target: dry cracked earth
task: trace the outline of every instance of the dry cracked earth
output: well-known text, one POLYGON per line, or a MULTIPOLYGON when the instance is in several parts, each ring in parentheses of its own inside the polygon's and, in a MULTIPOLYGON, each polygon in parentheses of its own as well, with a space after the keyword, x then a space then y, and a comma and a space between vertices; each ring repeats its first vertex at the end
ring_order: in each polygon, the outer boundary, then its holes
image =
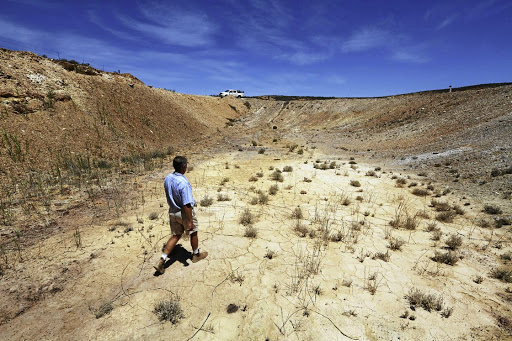
POLYGON ((81 340, 85 339, 136 340, 147 339, 210 340, 512 340, 512 268, 510 178, 511 85, 494 88, 476 89, 446 94, 405 95, 381 99, 296 100, 251 99, 222 101, 191 96, 187 103, 206 101, 238 113, 224 126, 200 133, 200 138, 180 146, 155 169, 105 181, 98 195, 59 193, 48 205, 59 215, 46 231, 30 232, 30 223, 16 231, 11 225, 2 226, 2 241, 10 241, 9 249, 2 249, 1 312, 0 334, 2 339, 81 340), (201 250, 209 251, 207 259, 192 264, 189 241, 184 237, 169 258, 164 275, 156 275, 153 268, 170 233, 162 182, 176 154, 186 154, 193 169, 187 173, 196 198, 201 250), (445 113, 451 109, 465 119, 467 130, 462 129, 445 113), (110 196, 106 188, 126 188, 126 195, 110 196), (30 239, 30 243, 17 242, 16 232, 30 239))

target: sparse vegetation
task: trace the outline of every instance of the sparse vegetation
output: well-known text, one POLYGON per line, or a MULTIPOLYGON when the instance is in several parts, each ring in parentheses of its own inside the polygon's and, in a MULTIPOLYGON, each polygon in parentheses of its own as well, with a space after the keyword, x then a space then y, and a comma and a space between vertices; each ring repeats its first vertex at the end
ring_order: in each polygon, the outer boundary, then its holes
POLYGON ((390 237, 388 247, 389 248, 392 250, 396 251, 400 251, 402 246, 405 244, 405 241, 399 238, 390 237))
POLYGON ((442 211, 444 212, 439 212, 436 216, 436 220, 447 223, 449 223, 453 222, 453 220, 456 214, 454 211, 442 211))
POLYGON ((450 248, 451 250, 455 250, 459 248, 462 244, 462 237, 455 234, 452 234, 445 242, 449 249, 450 248))
POLYGON ((279 189, 279 187, 276 183, 275 185, 271 185, 269 188, 269 191, 268 191, 270 195, 276 195, 279 189))
POLYGON ((231 201, 231 199, 227 194, 219 193, 217 196, 217 201, 222 202, 227 201, 231 201))
POLYGON ((416 288, 411 288, 408 293, 405 297, 408 301, 411 307, 420 307, 424 309, 429 312, 434 311, 434 310, 440 312, 442 316, 448 318, 452 314, 453 310, 452 308, 445 308, 444 303, 444 299, 441 295, 431 294, 426 294, 418 289, 416 288))
POLYGON ((490 271, 490 277, 494 278, 507 283, 512 283, 512 270, 508 270, 505 268, 496 268, 490 271))
POLYGON ((411 193, 417 196, 421 196, 423 197, 428 195, 428 191, 426 189, 420 188, 414 188, 411 193))
POLYGON ((291 166, 285 166, 282 171, 285 172, 291 172, 293 171, 293 167, 291 166))
POLYGON ((200 200, 200 205, 204 207, 208 207, 212 205, 213 203, 213 198, 208 195, 205 196, 205 197, 200 200))
POLYGON ((168 321, 174 324, 178 324, 179 320, 185 317, 184 313, 182 309, 179 297, 174 294, 170 299, 161 301, 156 304, 153 311, 157 317, 161 321, 168 321))
POLYGON ((355 180, 351 180, 350 183, 351 186, 356 187, 361 187, 361 183, 359 181, 355 180))
POLYGON ((276 170, 270 175, 270 179, 274 181, 283 182, 284 180, 284 178, 281 172, 277 170, 276 170))
POLYGON ((493 215, 502 214, 502 210, 498 206, 492 205, 485 205, 483 209, 484 212, 488 214, 493 215))
POLYGON ((258 233, 258 229, 251 225, 249 225, 245 227, 244 233, 244 237, 251 238, 256 238, 258 233))
POLYGON ((103 302, 94 312, 95 318, 98 319, 102 317, 111 313, 113 309, 113 306, 111 302, 103 302))
POLYGON ((255 222, 255 218, 254 216, 248 208, 246 208, 242 213, 239 219, 239 223, 245 226, 247 226, 254 223, 255 222))
POLYGON ((447 264, 452 266, 456 264, 457 263, 459 259, 459 255, 455 252, 454 252, 450 250, 447 252, 435 251, 435 255, 432 258, 433 261, 440 263, 447 264))
POLYGON ((298 206, 292 211, 291 218, 294 219, 303 219, 303 214, 301 208, 298 206))

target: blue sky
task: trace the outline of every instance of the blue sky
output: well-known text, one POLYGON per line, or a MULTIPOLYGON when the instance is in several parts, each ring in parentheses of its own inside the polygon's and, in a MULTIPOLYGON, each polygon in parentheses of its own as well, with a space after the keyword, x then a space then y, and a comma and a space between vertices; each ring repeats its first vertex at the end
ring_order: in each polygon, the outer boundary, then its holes
POLYGON ((248 96, 271 94, 350 97, 379 96, 475 84, 512 81, 512 0, 395 1, 370 0, 364 1, 271 1, 267 0, 139 1, 2 0, 0 15, 0 47, 18 50, 26 50, 56 58, 74 59, 104 70, 131 73, 146 84, 190 94, 211 95, 229 88, 245 90, 248 96))

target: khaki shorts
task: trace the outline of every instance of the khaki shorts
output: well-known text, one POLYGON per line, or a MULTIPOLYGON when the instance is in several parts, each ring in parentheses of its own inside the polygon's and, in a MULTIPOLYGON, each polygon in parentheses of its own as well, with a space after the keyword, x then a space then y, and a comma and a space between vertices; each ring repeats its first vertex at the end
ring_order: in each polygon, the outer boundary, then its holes
MULTIPOLYGON (((182 213, 182 212, 173 213, 169 212, 169 219, 172 235, 181 235, 185 233, 185 228, 183 224, 182 213)), ((194 230, 187 232, 189 233, 193 233, 198 231, 198 223, 195 211, 196 210, 192 209, 192 218, 194 226, 194 230)))

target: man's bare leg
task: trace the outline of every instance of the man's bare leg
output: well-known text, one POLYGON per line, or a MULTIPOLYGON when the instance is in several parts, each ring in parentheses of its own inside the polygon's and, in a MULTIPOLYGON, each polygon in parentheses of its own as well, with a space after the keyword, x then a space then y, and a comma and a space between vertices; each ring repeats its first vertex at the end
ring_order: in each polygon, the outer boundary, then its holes
POLYGON ((181 237, 181 235, 174 235, 170 237, 165 246, 163 252, 164 254, 169 255, 172 251, 175 246, 180 239, 181 237))
POLYGON ((159 261, 154 267, 156 271, 162 274, 166 271, 164 265, 168 255, 170 254, 177 243, 180 239, 182 235, 174 235, 169 238, 169 239, 164 247, 163 254, 159 261))
POLYGON ((193 252, 192 262, 195 263, 207 257, 208 253, 206 252, 199 252, 198 245, 198 234, 197 232, 193 232, 190 236, 191 245, 193 252), (198 252, 197 254, 194 252, 198 252))

